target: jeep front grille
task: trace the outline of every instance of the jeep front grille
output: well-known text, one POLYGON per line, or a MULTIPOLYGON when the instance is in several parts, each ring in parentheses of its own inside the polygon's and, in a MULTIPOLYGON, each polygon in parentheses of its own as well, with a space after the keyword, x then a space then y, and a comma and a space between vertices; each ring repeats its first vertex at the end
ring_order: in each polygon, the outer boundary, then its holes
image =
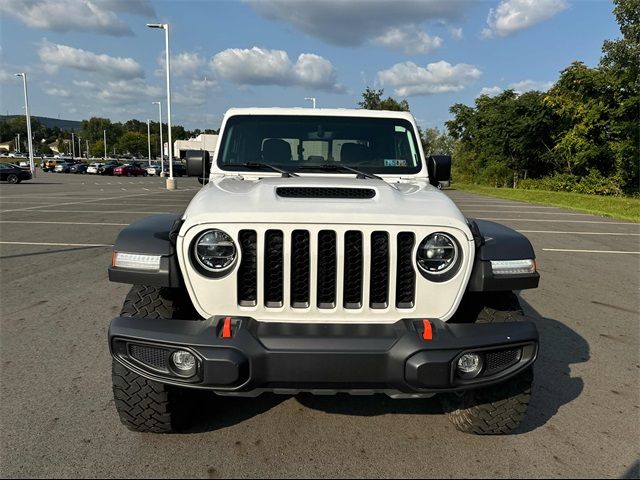
POLYGON ((366 308, 373 310, 385 310, 391 305, 406 310, 415 306, 416 278, 412 252, 415 244, 415 235, 411 232, 391 232, 377 230, 366 232, 358 230, 320 230, 316 232, 299 229, 284 231, 270 228, 261 233, 254 230, 240 230, 239 237, 241 260, 237 277, 237 297, 239 306, 256 306, 260 298, 265 308, 281 308, 304 309, 312 306, 322 310, 338 309, 351 310, 366 308), (263 249, 258 247, 260 237, 264 239, 263 249), (317 262, 312 259, 313 252, 317 252, 317 262), (256 268, 260 264, 264 265, 262 269, 256 268), (258 295, 259 285, 263 291, 258 295))

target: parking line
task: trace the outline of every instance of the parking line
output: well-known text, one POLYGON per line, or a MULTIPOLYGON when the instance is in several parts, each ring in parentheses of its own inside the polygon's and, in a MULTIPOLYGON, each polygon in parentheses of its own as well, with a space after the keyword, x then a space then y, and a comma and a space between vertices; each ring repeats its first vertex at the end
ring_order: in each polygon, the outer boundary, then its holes
POLYGON ((89 213, 93 215, 102 214, 171 214, 171 213, 175 214, 178 212, 156 211, 102 211, 94 210, 90 211, 82 210, 59 210, 49 209, 45 211, 33 210, 26 211, 21 213, 82 213, 87 214, 89 213))
POLYGON ((599 250, 589 250, 567 249, 559 249, 543 248, 542 251, 558 252, 581 253, 596 253, 619 254, 627 254, 640 255, 640 252, 626 251, 599 250))
POLYGON ((464 209, 465 212, 476 212, 495 213, 522 214, 551 215, 559 215, 582 216, 594 216, 594 215, 586 213, 555 212, 541 211, 515 211, 511 210, 507 211, 489 210, 464 209))
POLYGON ((85 225, 108 226, 126 226, 130 223, 109 223, 87 222, 69 222, 47 221, 0 221, 0 223, 21 224, 50 224, 73 225, 85 225))
POLYGON ((531 233, 554 234, 561 234, 584 235, 598 235, 621 236, 640 236, 640 233, 630 233, 608 232, 590 232, 568 231, 552 231, 530 230, 515 230, 521 233, 531 233))
POLYGON ((535 219, 513 218, 498 218, 480 217, 476 218, 483 220, 508 221, 533 222, 552 222, 575 223, 597 224, 620 225, 635 225, 640 226, 640 225, 635 223, 629 222, 618 222, 598 221, 576 220, 554 219, 535 219))
POLYGON ((49 246, 59 246, 82 247, 112 247, 112 244, 84 244, 62 243, 35 242, 18 242, 4 241, 0 241, 0 244, 21 245, 26 245, 49 246))

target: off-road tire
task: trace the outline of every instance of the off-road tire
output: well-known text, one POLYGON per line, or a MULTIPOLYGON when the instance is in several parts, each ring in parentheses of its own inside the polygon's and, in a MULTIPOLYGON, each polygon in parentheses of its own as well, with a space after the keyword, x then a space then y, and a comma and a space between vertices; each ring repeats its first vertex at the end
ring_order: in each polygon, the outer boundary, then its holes
MULTIPOLYGON (((517 428, 524 418, 530 401, 533 378, 533 368, 529 367, 518 375, 500 384, 464 392, 440 395, 440 402, 445 413, 459 431, 483 435, 508 434, 517 428)), ((475 323, 498 323, 524 320, 525 316, 516 295, 511 292, 498 292, 478 296, 469 300, 463 307, 467 315, 474 311, 476 312, 475 323)))
MULTIPOLYGON (((169 433, 183 430, 192 423, 192 413, 198 411, 197 405, 204 400, 206 393, 167 385, 147 379, 130 370, 114 359, 112 363, 112 380, 115 406, 121 421, 128 429, 138 432, 169 433)), ((187 293, 168 289, 146 286, 133 286, 126 298, 121 312, 122 316, 142 318, 167 319, 197 318, 189 315, 193 308, 188 300, 187 293)))

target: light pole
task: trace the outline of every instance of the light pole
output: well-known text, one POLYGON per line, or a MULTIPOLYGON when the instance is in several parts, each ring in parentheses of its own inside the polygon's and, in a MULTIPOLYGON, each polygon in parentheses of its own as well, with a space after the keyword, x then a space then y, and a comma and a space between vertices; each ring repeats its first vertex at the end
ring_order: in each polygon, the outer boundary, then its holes
POLYGON ((81 158, 82 158, 81 145, 81 139, 78 135, 77 139, 78 141, 78 157, 81 158))
POLYGON ((164 167, 164 152, 163 137, 162 116, 161 101, 153 102, 151 104, 158 104, 159 118, 160 143, 161 170, 161 176, 163 177, 165 176, 164 167))
POLYGON ((316 98, 314 97, 305 97, 305 100, 312 101, 313 109, 317 108, 316 107, 316 98))
POLYGON ((106 163, 107 153, 107 149, 106 134, 106 130, 107 129, 103 130, 103 134, 104 152, 104 160, 106 163))
POLYGON ((147 119, 148 139, 148 159, 149 167, 151 167, 151 149, 150 130, 150 119, 147 119))
POLYGON ((89 159, 89 147, 88 140, 86 140, 86 156, 88 162, 89 159))
POLYGON ((17 136, 16 152, 21 152, 20 135, 20 133, 18 133, 17 136))
POLYGON ((33 156, 33 148, 32 141, 31 124, 30 117, 28 100, 27 83, 27 76, 25 72, 16 74, 14 75, 23 78, 24 92, 25 105, 25 109, 27 128, 28 141, 29 155, 30 169, 32 177, 35 177, 35 168, 33 156))
POLYGON ((168 150, 169 172, 169 178, 167 181, 166 186, 168 190, 174 190, 178 187, 176 181, 173 175, 173 161, 171 121, 171 100, 170 77, 170 60, 169 37, 169 24, 146 24, 150 28, 159 28, 164 30, 165 34, 165 49, 166 71, 167 106, 168 132, 168 150))
POLYGON ((72 137, 71 141, 72 147, 72 152, 71 150, 72 160, 75 159, 75 137, 73 131, 71 135, 72 137))

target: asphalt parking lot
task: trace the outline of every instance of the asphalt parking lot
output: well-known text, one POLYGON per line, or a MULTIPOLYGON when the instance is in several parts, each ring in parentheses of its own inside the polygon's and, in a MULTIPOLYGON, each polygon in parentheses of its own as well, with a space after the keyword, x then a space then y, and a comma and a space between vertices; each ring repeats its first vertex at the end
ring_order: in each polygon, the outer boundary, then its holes
POLYGON ((540 288, 520 294, 526 311, 535 318, 541 334, 541 353, 535 369, 536 380, 529 414, 517 434, 501 437, 478 437, 458 433, 441 412, 437 400, 392 400, 383 396, 363 397, 262 396, 256 399, 212 398, 210 408, 202 413, 202 422, 188 433, 177 435, 136 434, 121 427, 112 402, 109 356, 106 335, 109 320, 117 315, 129 286, 109 283, 106 271, 114 239, 122 227, 149 214, 182 211, 200 187, 195 179, 178 179, 179 190, 167 192, 162 179, 98 177, 86 175, 39 174, 35 180, 16 185, 0 184, 0 316, 0 476, 5 477, 323 477, 638 477, 640 452, 640 333, 639 329, 640 259, 640 225, 559 209, 496 199, 453 190, 446 191, 468 216, 495 220, 525 233, 534 244, 542 277, 540 288))

